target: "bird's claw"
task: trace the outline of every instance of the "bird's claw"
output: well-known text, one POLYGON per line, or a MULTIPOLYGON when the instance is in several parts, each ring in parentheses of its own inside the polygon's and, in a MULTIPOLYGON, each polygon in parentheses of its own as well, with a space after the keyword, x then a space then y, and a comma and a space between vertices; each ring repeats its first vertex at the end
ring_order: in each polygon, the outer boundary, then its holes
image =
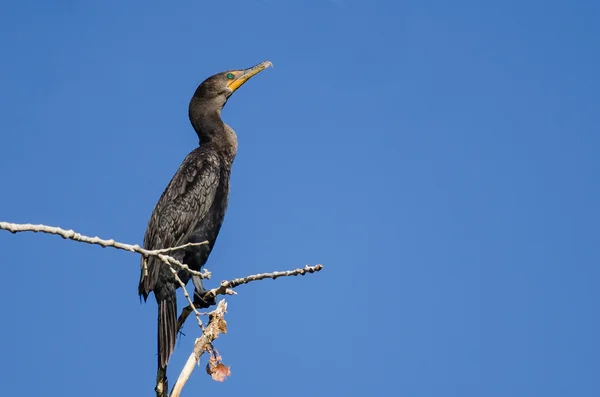
POLYGON ((198 308, 208 308, 214 305, 216 305, 216 296, 208 296, 208 292, 209 291, 205 290, 199 293, 194 292, 194 305, 198 308))

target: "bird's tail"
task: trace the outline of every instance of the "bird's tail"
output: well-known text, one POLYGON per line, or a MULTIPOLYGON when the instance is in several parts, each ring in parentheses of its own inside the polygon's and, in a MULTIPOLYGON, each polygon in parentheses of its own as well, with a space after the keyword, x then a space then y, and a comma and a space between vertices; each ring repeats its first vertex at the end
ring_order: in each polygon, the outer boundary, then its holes
POLYGON ((166 368, 170 357, 174 350, 176 342, 177 328, 177 313, 176 296, 174 296, 158 302, 158 364, 160 368, 166 368))

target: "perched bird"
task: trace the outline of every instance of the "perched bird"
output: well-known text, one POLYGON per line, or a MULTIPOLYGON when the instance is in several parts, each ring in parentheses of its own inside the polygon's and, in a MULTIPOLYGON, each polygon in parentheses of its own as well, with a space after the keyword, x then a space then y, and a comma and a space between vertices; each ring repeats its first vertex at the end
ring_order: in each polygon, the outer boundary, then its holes
MULTIPOLYGON (((227 209, 230 186, 230 175, 237 148, 237 138, 234 130, 222 121, 221 112, 229 97, 250 78, 272 65, 268 60, 248 69, 226 71, 209 77, 198 86, 189 104, 189 119, 199 138, 199 147, 188 154, 157 202, 149 221, 144 239, 144 248, 150 250, 176 247, 191 242, 201 242, 207 240, 208 244, 191 247, 171 253, 174 258, 187 265, 193 270, 199 271, 206 262, 218 236, 227 209)), ((146 300, 152 290, 158 303, 158 368, 165 368, 174 349, 177 335, 177 312, 176 289, 180 287, 170 269, 156 257, 148 257, 145 268, 143 258, 138 293, 146 300)), ((215 303, 215 299, 206 299, 206 292, 199 277, 193 276, 195 306, 207 308, 215 303)), ((190 274, 182 270, 177 274, 185 284, 190 280, 190 274)))

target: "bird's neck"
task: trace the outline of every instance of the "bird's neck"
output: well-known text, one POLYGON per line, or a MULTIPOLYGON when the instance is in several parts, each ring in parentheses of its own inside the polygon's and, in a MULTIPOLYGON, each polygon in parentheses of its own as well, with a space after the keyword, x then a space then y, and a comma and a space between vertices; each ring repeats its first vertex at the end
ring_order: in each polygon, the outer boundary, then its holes
POLYGON ((213 149, 224 155, 226 159, 232 162, 237 152, 237 137, 233 129, 223 122, 220 116, 221 110, 216 108, 215 110, 201 110, 190 114, 190 121, 199 138, 199 142, 201 146, 213 149))

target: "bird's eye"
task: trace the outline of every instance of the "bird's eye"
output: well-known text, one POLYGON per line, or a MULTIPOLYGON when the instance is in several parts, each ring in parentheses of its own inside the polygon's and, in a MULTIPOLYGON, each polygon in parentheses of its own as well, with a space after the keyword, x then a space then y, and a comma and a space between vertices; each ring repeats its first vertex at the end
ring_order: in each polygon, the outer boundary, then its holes
POLYGON ((233 79, 234 75, 232 73, 228 73, 227 76, 228 79, 233 79))

